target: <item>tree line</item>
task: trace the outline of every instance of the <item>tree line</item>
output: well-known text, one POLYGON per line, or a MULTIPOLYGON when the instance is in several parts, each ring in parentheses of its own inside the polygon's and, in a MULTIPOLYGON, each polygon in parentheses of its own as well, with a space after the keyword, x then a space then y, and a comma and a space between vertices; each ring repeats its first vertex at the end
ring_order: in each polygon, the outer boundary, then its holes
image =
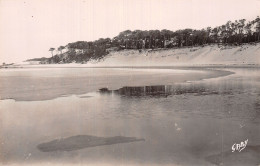
POLYGON ((199 46, 207 44, 212 44, 214 43, 228 45, 239 45, 245 43, 260 42, 260 19, 258 15, 254 20, 250 21, 246 21, 245 19, 236 20, 233 22, 229 21, 225 24, 213 28, 209 27, 200 30, 190 29, 186 29, 174 31, 169 30, 165 29, 161 30, 133 30, 135 31, 127 30, 119 33, 118 35, 111 39, 109 38, 101 38, 95 41, 79 41, 72 43, 70 43, 65 46, 61 46, 56 49, 54 48, 49 48, 52 54, 52 58, 49 59, 49 63, 57 63, 61 61, 61 59, 65 63, 73 61, 79 62, 86 61, 90 59, 99 59, 103 57, 108 54, 110 50, 131 49, 150 49, 187 47, 188 46, 199 46), (64 55, 63 50, 67 49, 66 53, 68 58, 62 58, 58 55, 64 55), (54 49, 60 53, 54 56, 53 53, 54 49))

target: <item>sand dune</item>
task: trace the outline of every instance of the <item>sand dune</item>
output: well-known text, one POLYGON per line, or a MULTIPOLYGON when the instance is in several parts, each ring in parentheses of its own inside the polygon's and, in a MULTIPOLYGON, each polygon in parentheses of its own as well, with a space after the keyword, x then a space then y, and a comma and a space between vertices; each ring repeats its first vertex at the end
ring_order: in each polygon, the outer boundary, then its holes
POLYGON ((247 64, 260 64, 260 43, 255 45, 231 46, 220 46, 214 45, 201 47, 185 48, 177 49, 155 50, 145 50, 141 52, 137 50, 125 50, 117 52, 110 53, 107 57, 99 62, 93 61, 88 63, 89 66, 167 66, 190 65, 209 65, 218 64, 231 65, 235 64, 240 65, 247 64))
POLYGON ((194 47, 182 48, 160 49, 154 50, 150 49, 142 50, 125 50, 112 52, 100 60, 91 60, 84 64, 77 63, 63 64, 31 64, 25 63, 15 64, 9 67, 21 67, 25 68, 38 67, 45 67, 43 68, 56 67, 60 68, 67 67, 98 67, 139 66, 181 66, 220 65, 224 65, 233 66, 231 65, 260 66, 260 43, 256 44, 246 44, 239 46, 225 46, 211 45, 194 47))

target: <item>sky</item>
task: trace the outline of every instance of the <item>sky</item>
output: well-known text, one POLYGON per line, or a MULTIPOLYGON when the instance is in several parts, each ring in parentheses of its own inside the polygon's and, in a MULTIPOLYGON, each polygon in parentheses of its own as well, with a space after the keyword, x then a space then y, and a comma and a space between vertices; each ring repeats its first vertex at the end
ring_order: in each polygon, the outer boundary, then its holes
POLYGON ((232 21, 244 18, 248 20, 254 19, 260 15, 260 0, 0 0, 0 63, 17 63, 31 58, 46 57, 50 57, 51 53, 48 51, 50 47, 56 48, 71 42, 80 41, 92 41, 100 38, 113 37, 119 34, 119 32, 129 29, 130 30, 152 30, 156 29, 160 30, 164 29, 175 30, 188 28, 201 29, 209 26, 214 27, 224 24, 230 20, 232 21))

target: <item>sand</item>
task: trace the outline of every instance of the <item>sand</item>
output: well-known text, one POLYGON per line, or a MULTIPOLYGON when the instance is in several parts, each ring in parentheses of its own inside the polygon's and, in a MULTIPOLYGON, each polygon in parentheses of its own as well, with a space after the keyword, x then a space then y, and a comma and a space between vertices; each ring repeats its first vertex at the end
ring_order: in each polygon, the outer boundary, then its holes
POLYGON ((118 165, 219 165, 223 163, 229 165, 259 165, 259 128, 259 111, 260 107, 259 94, 259 68, 231 68, 209 69, 201 66, 213 67, 226 65, 231 66, 252 66, 257 67, 259 63, 259 44, 225 49, 221 49, 216 46, 208 46, 190 51, 191 48, 163 50, 149 53, 128 50, 112 53, 102 62, 85 64, 23 65, 21 69, 6 69, 0 70, 0 92, 1 96, 0 105, 1 137, 0 154, 0 163, 12 165, 57 165, 65 163, 69 164, 118 165), (96 93, 98 88, 105 87, 111 89, 117 89, 123 86, 142 86, 146 85, 176 85, 198 90, 193 93, 183 93, 169 97, 136 97, 96 93), (75 141, 67 138, 78 138, 79 135, 92 136, 100 138, 112 138, 116 136, 142 138, 146 141, 132 142, 102 146, 103 142, 93 142, 99 146, 70 151, 41 152, 37 146, 57 140, 65 139, 65 144, 70 147, 75 141), (231 146, 235 143, 249 138, 249 146, 240 153, 231 153, 231 146), (164 66, 151 69, 145 68, 87 68, 106 66, 121 66, 164 66), (203 89, 219 93, 198 93, 203 89), (165 66, 182 66, 191 66, 187 68, 180 67, 174 68, 165 66))
POLYGON ((126 50, 112 53, 106 58, 102 61, 98 63, 91 62, 89 65, 97 66, 174 66, 187 65, 191 66, 196 65, 215 65, 219 64, 226 65, 239 65, 248 64, 246 65, 253 64, 260 64, 260 44, 256 45, 244 45, 240 47, 232 47, 220 48, 216 45, 201 47, 174 49, 155 51, 147 51, 140 53, 138 51, 130 50, 126 50))
POLYGON ((247 44, 239 46, 227 46, 209 45, 202 47, 195 47, 171 49, 147 50, 143 50, 140 52, 137 50, 125 50, 109 53, 105 58, 100 60, 101 61, 92 60, 84 64, 73 63, 67 64, 53 64, 38 65, 34 65, 18 64, 13 66, 18 67, 44 67, 42 68, 49 67, 99 67, 132 66, 192 66, 219 65, 224 66, 222 65, 232 66, 236 65, 243 66, 260 66, 260 43, 257 44, 247 44))

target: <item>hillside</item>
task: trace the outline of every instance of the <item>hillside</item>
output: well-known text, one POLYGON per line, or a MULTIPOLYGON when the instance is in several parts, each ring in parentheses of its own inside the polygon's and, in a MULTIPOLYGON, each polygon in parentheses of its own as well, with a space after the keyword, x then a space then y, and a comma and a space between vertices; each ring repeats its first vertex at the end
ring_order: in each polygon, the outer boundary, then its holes
POLYGON ((78 67, 98 67, 107 66, 105 67, 114 66, 182 66, 205 65, 260 65, 260 43, 256 44, 246 44, 239 46, 218 46, 217 44, 204 46, 182 48, 160 49, 154 50, 148 49, 140 51, 138 50, 131 50, 111 51, 108 55, 101 59, 97 60, 92 59, 84 64, 73 63, 67 64, 46 64, 41 66, 46 67, 54 66, 65 67, 71 67, 69 66, 78 67))
POLYGON ((165 66, 188 65, 211 65, 216 64, 231 65, 235 64, 240 65, 244 64, 249 65, 256 64, 260 64, 260 43, 255 45, 249 45, 220 47, 213 45, 201 47, 185 48, 176 49, 158 50, 147 50, 140 52, 136 50, 124 50, 111 53, 104 58, 100 61, 93 61, 87 62, 88 66, 165 66))

